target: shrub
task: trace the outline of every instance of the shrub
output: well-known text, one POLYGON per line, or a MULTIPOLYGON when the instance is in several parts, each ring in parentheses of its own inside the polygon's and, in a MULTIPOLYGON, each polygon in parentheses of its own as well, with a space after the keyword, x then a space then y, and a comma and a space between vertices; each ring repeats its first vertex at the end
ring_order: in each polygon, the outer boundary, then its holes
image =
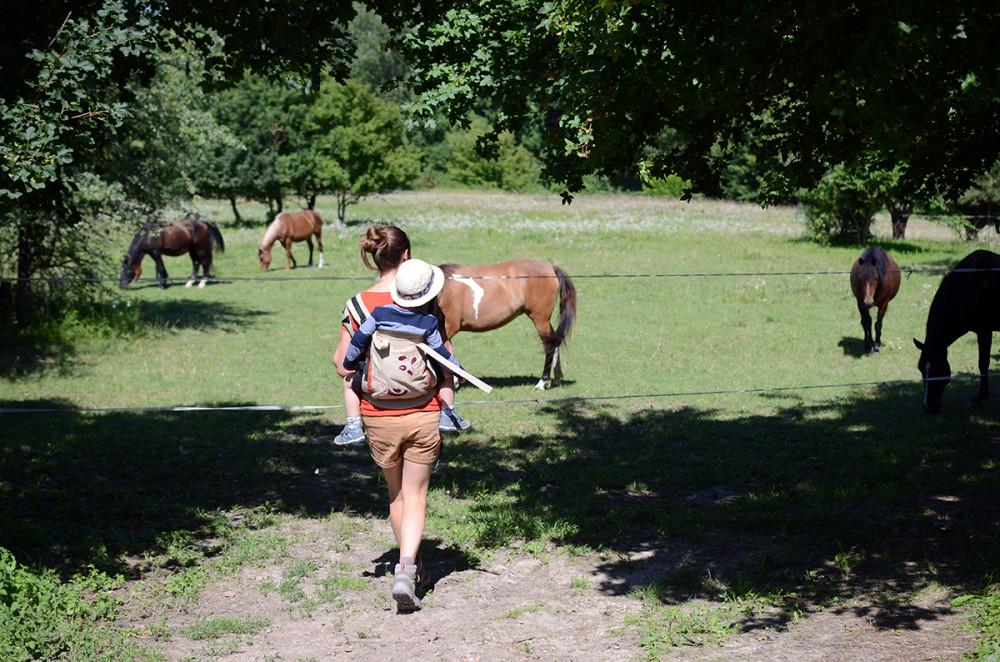
POLYGON ((0 658, 8 662, 26 662, 34 660, 82 659, 81 655, 73 652, 110 646, 108 641, 98 642, 93 639, 100 633, 82 635, 84 624, 114 617, 117 601, 105 592, 94 594, 95 589, 106 588, 117 581, 102 573, 94 572, 88 577, 78 577, 66 584, 61 583, 51 570, 33 571, 19 565, 8 550, 0 547, 0 658))
POLYGON ((831 169, 814 189, 806 193, 803 197, 807 231, 811 239, 823 243, 856 243, 863 246, 868 241, 875 212, 883 205, 883 189, 892 173, 880 170, 868 172, 861 167, 849 167, 838 165, 831 169))

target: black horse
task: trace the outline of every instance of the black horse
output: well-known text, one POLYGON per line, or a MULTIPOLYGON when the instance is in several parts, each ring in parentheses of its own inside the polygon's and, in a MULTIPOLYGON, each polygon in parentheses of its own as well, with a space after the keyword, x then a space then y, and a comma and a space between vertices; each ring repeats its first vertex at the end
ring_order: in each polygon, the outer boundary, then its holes
POLYGON ((166 224, 150 224, 142 227, 134 238, 123 263, 120 281, 120 288, 125 289, 141 275, 141 261, 146 254, 150 255, 156 264, 156 272, 159 282, 158 289, 165 289, 167 274, 161 256, 179 256, 189 252, 193 266, 193 272, 185 286, 190 287, 197 278, 199 266, 202 270, 202 280, 198 287, 204 287, 212 267, 212 255, 213 247, 217 247, 220 252, 224 252, 224 243, 221 233, 214 224, 197 220, 173 220, 166 224))
POLYGON ((939 413, 944 390, 950 380, 951 370, 947 358, 948 347, 967 332, 977 334, 980 383, 979 392, 972 398, 972 404, 979 404, 989 396, 988 372, 993 332, 1000 330, 1000 255, 984 250, 977 250, 958 263, 955 268, 944 277, 931 304, 927 321, 924 343, 914 340, 915 344, 921 351, 918 367, 924 380, 924 409, 930 413, 939 413))

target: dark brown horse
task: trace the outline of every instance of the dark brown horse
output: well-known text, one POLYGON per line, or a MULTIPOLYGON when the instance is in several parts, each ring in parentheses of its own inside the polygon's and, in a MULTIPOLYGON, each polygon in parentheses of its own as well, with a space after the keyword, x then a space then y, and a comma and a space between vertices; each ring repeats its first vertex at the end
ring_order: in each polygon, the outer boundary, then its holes
POLYGON ((561 268, 539 260, 523 259, 488 265, 466 266, 451 264, 440 265, 447 277, 438 299, 445 318, 445 333, 448 340, 460 331, 482 332, 502 327, 523 313, 531 319, 543 343, 545 359, 542 375, 534 390, 539 390, 558 385, 563 376, 558 348, 568 339, 576 314, 576 290, 568 274, 561 268), (554 330, 549 320, 559 300, 559 315, 557 325, 554 330))
POLYGON ((224 241, 217 227, 211 223, 189 219, 172 221, 168 223, 156 223, 143 226, 134 237, 122 266, 120 281, 120 288, 125 289, 141 275, 141 261, 146 254, 150 255, 155 262, 159 289, 166 288, 167 274, 161 256, 179 256, 189 252, 193 265, 193 272, 185 286, 191 287, 197 278, 199 266, 202 270, 202 279, 198 287, 205 287, 212 267, 212 248, 217 247, 220 252, 224 252, 224 241))
POLYGON ((950 381, 951 370, 947 357, 948 347, 968 332, 976 333, 978 342, 978 365, 980 377, 980 387, 970 404, 981 404, 989 395, 988 374, 993 332, 1000 331, 1000 255, 984 250, 977 250, 962 260, 942 280, 929 308, 924 343, 914 339, 914 343, 921 352, 918 364, 924 383, 923 408, 930 413, 940 412, 944 389, 950 381))
POLYGON ((858 309, 861 315, 861 322, 864 332, 864 345, 866 354, 879 354, 883 318, 890 301, 895 297, 898 292, 901 280, 901 275, 899 267, 895 260, 881 248, 873 247, 865 250, 852 267, 850 275, 851 289, 857 300, 858 309), (873 306, 877 308, 877 315, 874 341, 872 335, 872 317, 869 311, 873 306))
POLYGON ((319 254, 319 262, 317 266, 321 268, 326 266, 323 259, 322 228, 322 219, 319 213, 313 210, 304 210, 297 213, 279 213, 267 229, 258 250, 260 265, 265 270, 269 269, 272 258, 271 249, 276 240, 286 249, 287 259, 286 270, 298 266, 292 254, 292 245, 296 242, 306 241, 309 248, 309 267, 313 262, 313 248, 312 239, 315 235, 318 246, 319 254))

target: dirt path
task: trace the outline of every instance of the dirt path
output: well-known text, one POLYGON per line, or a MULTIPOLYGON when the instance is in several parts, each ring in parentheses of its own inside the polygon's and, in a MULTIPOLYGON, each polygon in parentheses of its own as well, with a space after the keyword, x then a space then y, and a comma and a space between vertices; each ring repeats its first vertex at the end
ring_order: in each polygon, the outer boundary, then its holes
MULTIPOLYGON (((532 554, 502 549, 480 567, 468 567, 458 559, 436 560, 427 553, 434 583, 421 612, 399 615, 389 595, 391 546, 380 521, 338 543, 329 523, 302 519, 295 541, 281 561, 246 567, 239 578, 210 586, 193 612, 148 610, 131 624, 140 630, 169 624, 170 637, 150 646, 163 651, 170 660, 219 660, 249 662, 350 660, 360 662, 380 662, 391 659, 469 661, 571 660, 575 662, 619 662, 648 659, 638 643, 642 633, 627 624, 627 617, 641 612, 640 601, 599 571, 608 560, 597 555, 577 556, 563 552, 532 554), (194 640, 189 637, 191 625, 220 618, 265 619, 268 625, 255 633, 194 640), (289 569, 304 560, 312 571, 299 583, 300 597, 291 601, 276 588, 288 579, 289 569), (343 588, 319 596, 335 584, 343 588)), ((663 650, 659 659, 693 661, 843 662, 956 661, 974 646, 974 634, 963 629, 962 616, 951 612, 945 595, 924 595, 917 604, 895 611, 891 623, 868 605, 854 604, 804 615, 787 628, 769 629, 759 617, 755 628, 728 637, 722 645, 684 646, 663 650)))

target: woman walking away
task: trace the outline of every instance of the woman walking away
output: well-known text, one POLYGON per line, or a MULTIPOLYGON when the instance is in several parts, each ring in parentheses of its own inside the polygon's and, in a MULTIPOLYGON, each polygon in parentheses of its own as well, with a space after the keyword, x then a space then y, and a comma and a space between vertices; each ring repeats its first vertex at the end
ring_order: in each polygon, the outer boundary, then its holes
MULTIPOLYGON (((441 452, 441 434, 439 427, 441 412, 440 398, 436 394, 421 405, 409 406, 392 403, 394 408, 383 407, 374 401, 363 399, 359 403, 364 432, 373 460, 381 469, 388 485, 390 524, 399 548, 400 557, 394 573, 392 596, 401 612, 412 611, 421 608, 417 591, 431 583, 418 554, 425 524, 426 507, 431 471, 441 452)), ((394 226, 383 227, 369 226, 361 240, 362 260, 367 267, 379 270, 379 280, 369 289, 357 295, 368 311, 393 303, 392 287, 399 266, 410 257, 410 242, 405 232, 394 226)), ((337 371, 342 378, 349 379, 352 374, 343 364, 353 335, 364 320, 355 319, 348 305, 334 359, 337 371)))

